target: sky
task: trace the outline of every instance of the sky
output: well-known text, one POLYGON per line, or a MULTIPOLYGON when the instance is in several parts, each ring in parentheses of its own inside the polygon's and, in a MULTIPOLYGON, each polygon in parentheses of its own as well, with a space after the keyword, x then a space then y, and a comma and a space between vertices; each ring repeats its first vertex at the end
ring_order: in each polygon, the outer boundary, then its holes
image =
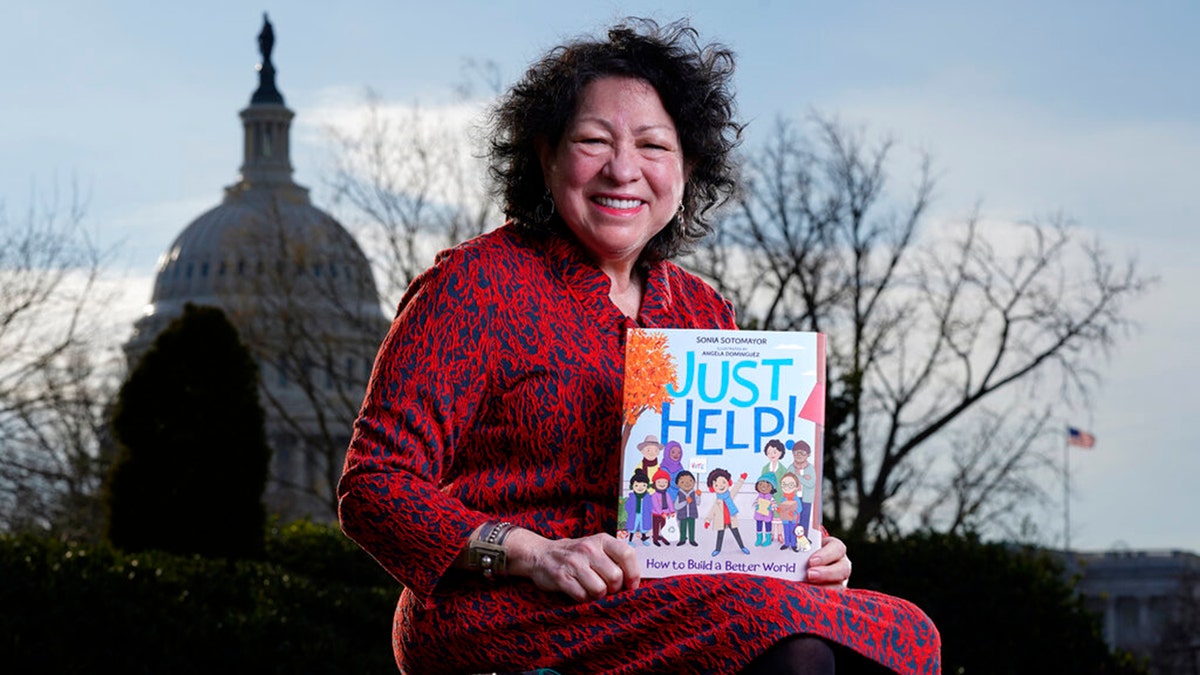
MULTIPOLYGON (((690 19, 704 39, 724 42, 738 54, 737 96, 749 143, 765 137, 777 118, 799 119, 815 111, 894 137, 900 147, 931 154, 939 181, 931 219, 959 218, 978 204, 988 216, 1017 220, 1064 213, 1121 259, 1131 258, 1159 283, 1128 310, 1139 327, 1096 366, 1104 378, 1089 409, 1063 407, 1062 420, 1095 434, 1096 447, 1071 453, 1070 543, 1077 549, 1182 549, 1200 553, 1200 425, 1195 422, 1200 361, 1192 337, 1200 333, 1200 269, 1190 258, 1200 252, 1200 84, 1200 3, 1184 1, 837 2, 754 0, 731 2, 394 1, 288 2, 158 2, 131 0, 2 0, 0 18, 0 202, 10 220, 59 193, 60 203, 75 189, 84 198, 88 231, 117 252, 113 265, 129 290, 112 312, 128 313, 130 326, 149 297, 156 259, 191 220, 220 201, 223 187, 236 181, 243 132, 237 116, 257 84, 257 36, 265 10, 274 24, 277 84, 297 116, 292 129, 294 175, 321 207, 328 148, 320 125, 334 111, 360 105, 367 87, 392 102, 451 107, 472 62, 494 61, 505 86, 547 48, 628 15, 690 19)), ((1046 530, 1063 532, 1066 512, 1046 512, 1046 530)))

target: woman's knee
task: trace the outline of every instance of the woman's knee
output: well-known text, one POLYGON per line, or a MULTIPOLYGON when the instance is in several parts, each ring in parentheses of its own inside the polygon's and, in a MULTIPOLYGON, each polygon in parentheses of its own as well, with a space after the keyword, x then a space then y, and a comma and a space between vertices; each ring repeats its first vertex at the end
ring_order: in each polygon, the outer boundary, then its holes
POLYGON ((757 657, 742 671, 743 675, 766 675, 770 674, 791 675, 833 675, 835 662, 834 650, 829 643, 822 639, 811 635, 793 635, 780 640, 757 657))

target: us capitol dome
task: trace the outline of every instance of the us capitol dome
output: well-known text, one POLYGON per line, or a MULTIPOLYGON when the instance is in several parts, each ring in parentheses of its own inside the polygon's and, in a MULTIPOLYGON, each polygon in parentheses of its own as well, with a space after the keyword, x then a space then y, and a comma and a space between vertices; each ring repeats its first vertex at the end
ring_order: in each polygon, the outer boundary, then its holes
POLYGON ((308 516, 324 521, 335 518, 335 488, 355 415, 361 402, 373 359, 387 327, 369 261, 353 237, 333 217, 311 204, 307 189, 293 182, 288 130, 294 116, 277 88, 271 54, 275 34, 266 15, 258 39, 262 60, 258 68, 259 86, 240 115, 244 129, 243 160, 237 182, 225 188, 223 202, 191 221, 160 258, 151 300, 124 348, 131 369, 167 325, 182 314, 186 303, 223 308, 255 356, 260 372, 260 400, 266 413, 268 439, 273 449, 266 499, 268 509, 289 518, 308 516))

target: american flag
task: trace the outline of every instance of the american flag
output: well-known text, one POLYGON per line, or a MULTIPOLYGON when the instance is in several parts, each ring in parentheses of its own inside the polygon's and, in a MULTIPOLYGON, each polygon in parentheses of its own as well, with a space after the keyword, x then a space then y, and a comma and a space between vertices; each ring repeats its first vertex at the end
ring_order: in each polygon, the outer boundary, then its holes
POLYGON ((1074 427, 1068 427, 1068 445, 1075 446, 1086 449, 1092 448, 1095 443, 1095 438, 1092 434, 1074 427))

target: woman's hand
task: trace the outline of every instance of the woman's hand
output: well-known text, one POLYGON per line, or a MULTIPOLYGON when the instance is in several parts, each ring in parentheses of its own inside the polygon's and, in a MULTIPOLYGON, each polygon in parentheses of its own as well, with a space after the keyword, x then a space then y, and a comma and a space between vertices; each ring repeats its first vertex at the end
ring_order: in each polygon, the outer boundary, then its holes
POLYGON ((578 539, 551 540, 529 530, 519 529, 511 532, 505 542, 508 551, 507 574, 529 577, 538 588, 549 591, 562 591, 578 602, 594 600, 619 591, 637 588, 640 583, 640 565, 630 545, 608 534, 597 534, 578 539))
POLYGON ((840 540, 831 536, 826 536, 821 547, 808 559, 807 581, 812 584, 839 590, 846 587, 851 573, 851 563, 846 554, 846 545, 840 540))

